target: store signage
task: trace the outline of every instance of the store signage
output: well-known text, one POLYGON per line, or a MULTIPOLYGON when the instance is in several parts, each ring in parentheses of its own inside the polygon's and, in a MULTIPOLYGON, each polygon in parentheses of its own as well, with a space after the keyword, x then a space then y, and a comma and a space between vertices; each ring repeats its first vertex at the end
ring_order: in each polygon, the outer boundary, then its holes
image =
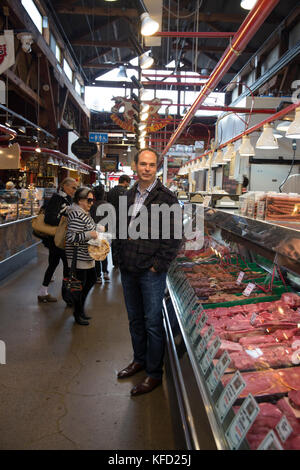
POLYGON ((258 450, 283 450, 283 448, 280 443, 274 431, 272 429, 266 436, 257 449, 258 450))
POLYGON ((4 72, 15 63, 14 37, 14 31, 12 30, 4 30, 4 34, 0 36, 0 75, 4 72))
POLYGON ((71 146, 71 149, 72 153, 82 160, 87 160, 92 157, 97 153, 98 149, 96 143, 90 142, 89 142, 88 138, 82 137, 81 137, 75 141, 71 146))
POLYGON ((91 132, 89 134, 89 142, 102 143, 108 143, 108 135, 107 133, 103 133, 91 132))
POLYGON ((247 433, 255 420, 260 410, 259 406, 253 396, 250 393, 247 398, 244 400, 242 405, 233 419, 230 425, 225 434, 230 447, 233 450, 237 450, 240 446, 242 442, 245 438, 247 433))
POLYGON ((246 385, 239 371, 237 371, 232 378, 223 391, 216 404, 216 410, 218 415, 221 422, 223 422, 229 410, 242 391, 246 385))

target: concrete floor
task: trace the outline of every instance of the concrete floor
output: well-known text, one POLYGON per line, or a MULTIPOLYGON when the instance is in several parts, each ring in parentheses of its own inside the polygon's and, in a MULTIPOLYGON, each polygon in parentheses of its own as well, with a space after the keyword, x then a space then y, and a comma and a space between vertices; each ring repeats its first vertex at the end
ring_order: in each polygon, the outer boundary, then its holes
POLYGON ((71 309, 66 307, 60 296, 61 266, 55 273, 56 280, 50 284, 50 293, 58 297, 58 303, 41 304, 37 303, 37 294, 47 263, 47 250, 41 245, 38 250, 39 256, 0 284, 0 339, 6 344, 6 364, 0 364, 0 450, 89 450, 93 449, 112 450, 158 450, 162 449, 171 450, 176 448, 173 432, 169 397, 166 382, 149 394, 130 398, 130 388, 144 377, 144 371, 125 381, 118 381, 115 373, 131 361, 132 355, 126 310, 124 305, 119 272, 111 270, 111 282, 94 287, 87 300, 87 313, 93 317, 89 326, 80 326, 74 323, 71 309))

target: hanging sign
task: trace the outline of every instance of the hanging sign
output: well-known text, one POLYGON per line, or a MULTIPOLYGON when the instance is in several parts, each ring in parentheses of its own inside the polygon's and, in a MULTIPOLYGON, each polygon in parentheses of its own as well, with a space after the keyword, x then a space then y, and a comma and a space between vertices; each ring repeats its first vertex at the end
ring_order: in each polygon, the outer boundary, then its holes
POLYGON ((75 141, 71 146, 71 149, 72 153, 82 160, 87 160, 95 155, 98 151, 97 144, 93 142, 89 142, 89 138, 81 137, 75 141))
POLYGON ((4 72, 15 63, 14 37, 14 31, 12 30, 4 30, 4 35, 0 35, 0 75, 4 72))

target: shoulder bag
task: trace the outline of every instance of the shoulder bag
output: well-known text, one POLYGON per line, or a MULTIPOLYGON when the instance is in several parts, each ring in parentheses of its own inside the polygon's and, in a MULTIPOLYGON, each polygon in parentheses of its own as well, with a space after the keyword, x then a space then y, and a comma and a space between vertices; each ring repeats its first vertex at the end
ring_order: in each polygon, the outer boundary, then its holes
POLYGON ((80 297, 82 290, 82 285, 81 281, 76 278, 76 274, 77 254, 79 243, 74 241, 74 246, 73 253, 72 262, 69 275, 68 277, 63 279, 62 288, 62 297, 65 302, 70 306, 74 304, 80 297))
POLYGON ((44 216, 45 216, 44 212, 40 212, 33 220, 32 218, 32 225, 33 233, 40 238, 42 237, 51 236, 55 236, 55 235, 57 228, 56 226, 49 225, 44 222, 44 216))
POLYGON ((54 240, 55 246, 61 249, 65 249, 65 241, 67 229, 68 222, 68 218, 66 216, 62 216, 60 220, 60 222, 55 233, 54 240))

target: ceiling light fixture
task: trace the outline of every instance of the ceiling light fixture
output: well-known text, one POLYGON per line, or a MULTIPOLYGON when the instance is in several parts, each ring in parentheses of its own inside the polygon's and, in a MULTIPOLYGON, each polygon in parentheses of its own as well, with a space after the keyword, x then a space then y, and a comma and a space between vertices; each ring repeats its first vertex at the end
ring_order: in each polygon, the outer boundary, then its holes
POLYGON ((243 9, 250 10, 254 7, 257 2, 257 0, 241 0, 241 3, 240 4, 243 9))
POLYGON ((144 70, 149 68, 153 65, 154 61, 153 57, 147 52, 145 52, 139 57, 139 61, 141 69, 144 70))
POLYGON ((144 36, 151 36, 157 32, 159 28, 159 23, 151 18, 148 12, 146 11, 140 16, 141 22, 141 35, 144 36))
POLYGON ((255 150, 251 143, 250 138, 248 135, 244 135, 243 137, 242 135, 242 142, 239 148, 238 149, 240 156, 255 156, 255 150))
POLYGON ((263 131, 256 144, 256 148, 261 149, 278 149, 278 144, 277 140, 274 136, 273 134, 273 130, 271 125, 267 123, 263 127, 263 131))
POLYGON ((293 122, 291 123, 286 132, 285 136, 290 139, 300 139, 300 107, 297 107, 295 113, 295 118, 293 122))
POLYGON ((227 151, 225 153, 223 157, 224 162, 230 162, 233 157, 235 152, 234 149, 234 145, 231 143, 229 143, 227 147, 227 151))

